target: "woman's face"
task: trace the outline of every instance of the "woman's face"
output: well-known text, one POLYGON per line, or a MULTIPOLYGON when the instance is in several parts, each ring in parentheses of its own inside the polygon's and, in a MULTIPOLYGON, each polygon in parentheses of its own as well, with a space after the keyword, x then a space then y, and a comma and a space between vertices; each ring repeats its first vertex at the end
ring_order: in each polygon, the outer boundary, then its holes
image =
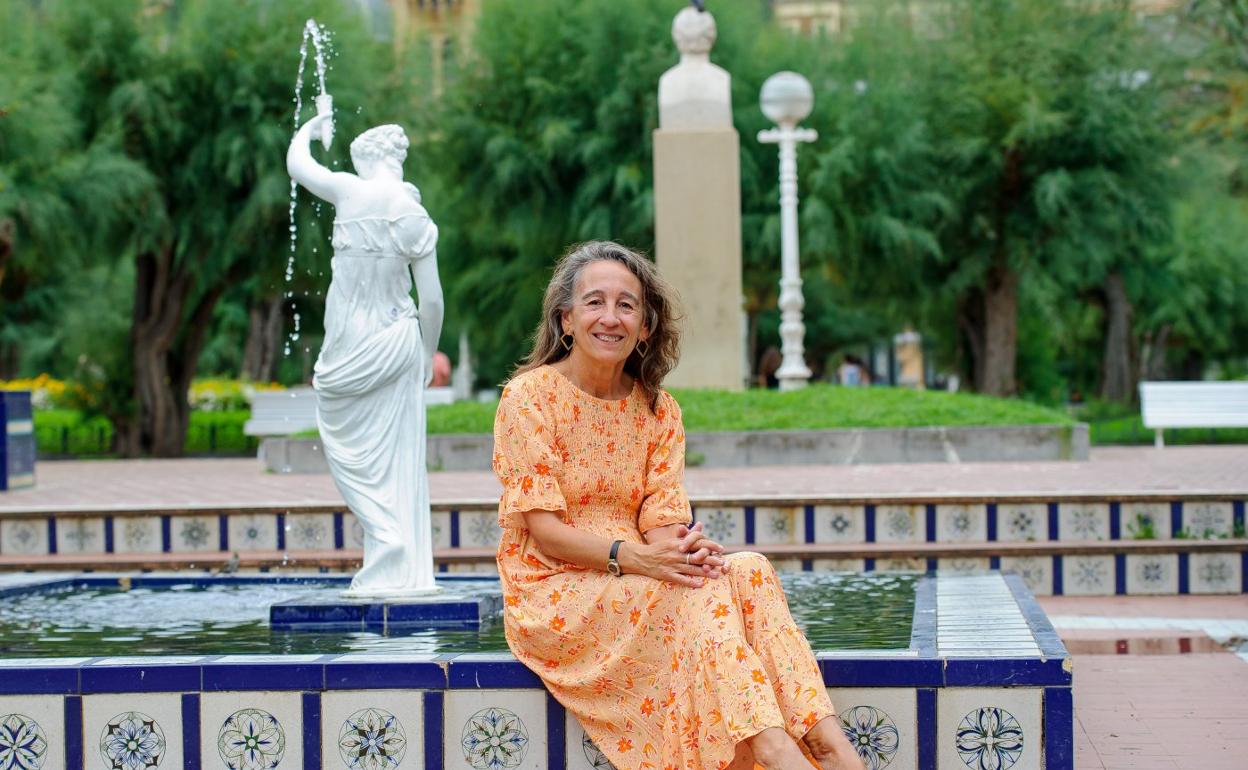
POLYGON ((561 315, 564 333, 574 337, 573 355, 586 356, 590 362, 613 367, 625 361, 640 341, 648 338, 649 330, 645 328, 641 282, 623 263, 612 260, 600 260, 589 263, 582 269, 574 288, 572 308, 561 315))

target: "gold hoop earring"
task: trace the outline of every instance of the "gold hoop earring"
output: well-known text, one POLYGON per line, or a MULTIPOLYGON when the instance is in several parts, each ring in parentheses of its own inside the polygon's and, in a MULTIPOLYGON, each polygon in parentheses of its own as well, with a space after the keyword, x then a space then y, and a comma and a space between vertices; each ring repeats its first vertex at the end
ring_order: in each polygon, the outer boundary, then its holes
POLYGON ((571 351, 574 341, 573 335, 565 332, 559 339, 561 345, 564 347, 565 351, 571 351))
POLYGON ((645 358, 649 351, 649 344, 647 340, 640 340, 635 347, 635 349, 638 353, 640 357, 645 358), (643 345, 645 346, 643 350, 643 345))

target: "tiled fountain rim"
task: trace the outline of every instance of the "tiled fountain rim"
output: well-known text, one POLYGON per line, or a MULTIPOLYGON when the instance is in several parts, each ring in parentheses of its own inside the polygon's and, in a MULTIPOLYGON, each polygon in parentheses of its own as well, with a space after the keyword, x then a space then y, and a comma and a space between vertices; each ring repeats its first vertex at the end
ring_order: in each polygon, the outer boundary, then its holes
MULTIPOLYGON (((405 654, 236 655, 82 658, 0 658, 0 694, 49 694, 72 695, 93 693, 347 690, 370 689, 541 689, 541 680, 509 653, 492 653, 405 654)), ((884 651, 821 651, 816 654, 826 685, 840 687, 951 687, 1014 686, 1069 687, 1072 680, 1068 654, 1038 604, 1017 575, 1000 575, 1010 591, 1041 652, 1039 657, 996 657, 936 655, 936 580, 947 579, 929 575, 918 582, 910 648, 884 651)), ((77 575, 29 583, 24 590, 43 590, 70 585, 109 584, 106 575, 77 575)), ((186 577, 130 576, 139 583, 189 582, 186 577)), ((324 581, 327 576, 280 576, 284 582, 324 581)), ((265 582, 261 576, 230 576, 232 582, 265 582)), ((199 577, 196 582, 224 582, 219 578, 199 577)))

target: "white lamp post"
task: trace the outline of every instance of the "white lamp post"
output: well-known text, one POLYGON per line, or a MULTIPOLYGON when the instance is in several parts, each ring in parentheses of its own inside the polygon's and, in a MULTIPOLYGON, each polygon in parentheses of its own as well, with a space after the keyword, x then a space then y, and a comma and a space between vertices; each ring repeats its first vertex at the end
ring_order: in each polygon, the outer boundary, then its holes
POLYGON ((812 375, 804 360, 804 325, 802 319, 803 299, 799 262, 797 169, 796 164, 797 142, 814 142, 818 133, 811 129, 797 128, 797 124, 809 115, 813 106, 813 91, 808 81, 796 72, 782 71, 767 79, 761 88, 760 103, 762 112, 779 127, 758 133, 759 142, 779 145, 779 170, 781 217, 781 270, 779 306, 781 310, 782 364, 776 373, 781 391, 803 388, 812 375))

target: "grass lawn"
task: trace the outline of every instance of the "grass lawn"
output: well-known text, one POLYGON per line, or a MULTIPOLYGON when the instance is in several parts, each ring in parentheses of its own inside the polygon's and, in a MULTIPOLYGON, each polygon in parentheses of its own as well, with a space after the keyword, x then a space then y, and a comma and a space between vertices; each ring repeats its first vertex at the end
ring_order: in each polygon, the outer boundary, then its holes
MULTIPOLYGON (((825 385, 813 385, 802 390, 784 393, 770 390, 752 390, 740 393, 699 390, 677 390, 673 392, 682 409, 686 430, 696 432, 941 426, 1048 424, 1071 424, 1074 420, 1061 411, 1022 401, 967 394, 887 388, 848 388, 825 385)), ((491 433, 496 403, 461 403, 428 408, 428 433, 491 433)))

